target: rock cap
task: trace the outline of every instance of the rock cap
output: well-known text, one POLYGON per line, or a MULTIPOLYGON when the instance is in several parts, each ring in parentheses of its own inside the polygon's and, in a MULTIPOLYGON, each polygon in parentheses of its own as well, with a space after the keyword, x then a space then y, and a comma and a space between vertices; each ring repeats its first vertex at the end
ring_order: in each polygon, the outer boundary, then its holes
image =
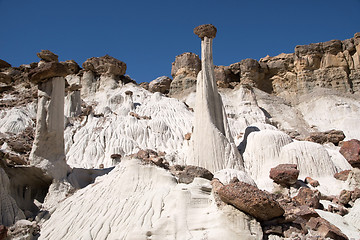
POLYGON ((216 27, 211 24, 203 24, 205 25, 200 25, 195 28, 194 29, 194 34, 196 34, 199 38, 203 39, 205 37, 211 38, 215 38, 216 36, 217 31, 216 27))
POLYGON ((48 50, 41 50, 41 52, 37 53, 37 56, 42 60, 46 62, 58 62, 58 55, 57 55, 52 52, 48 50))

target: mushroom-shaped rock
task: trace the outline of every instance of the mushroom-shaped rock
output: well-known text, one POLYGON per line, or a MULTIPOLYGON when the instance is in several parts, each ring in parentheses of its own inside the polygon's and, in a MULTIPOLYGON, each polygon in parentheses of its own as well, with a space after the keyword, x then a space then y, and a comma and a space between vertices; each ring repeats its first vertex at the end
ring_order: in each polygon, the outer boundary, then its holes
POLYGON ((108 55, 106 55, 102 57, 93 57, 88 59, 83 63, 82 67, 86 70, 91 71, 98 74, 114 75, 117 76, 125 75, 127 67, 125 63, 115 58, 108 55))
POLYGON ((254 186, 243 182, 236 182, 223 186, 218 192, 221 199, 223 201, 234 206, 240 210, 251 215, 252 216, 261 221, 266 221, 276 217, 282 216, 284 213, 284 211, 279 204, 272 196, 272 195, 266 192, 261 190, 254 186))
POLYGON ((198 26, 194 29, 194 34, 196 34, 199 38, 203 39, 205 37, 211 38, 215 38, 216 36, 217 31, 216 27, 211 24, 206 24, 198 26))
POLYGON ((45 63, 29 72, 29 77, 30 81, 36 84, 39 83, 46 81, 48 79, 56 77, 65 77, 68 73, 67 69, 63 64, 55 62, 47 62, 49 63, 45 63))
POLYGON ((197 76, 196 99, 194 125, 194 130, 192 135, 186 163, 190 165, 194 165, 206 168, 210 171, 215 172, 226 168, 230 168, 242 170, 244 169, 242 158, 234 143, 228 123, 226 114, 221 97, 218 91, 214 74, 214 70, 212 48, 213 39, 205 36, 201 41, 202 63, 202 69, 197 76))
POLYGON ((297 181, 299 174, 300 171, 297 169, 297 165, 295 164, 280 164, 270 170, 270 178, 274 180, 274 182, 279 184, 282 185, 289 186, 293 184, 297 181))
POLYGON ((52 52, 48 50, 42 50, 41 52, 37 53, 37 56, 42 60, 46 62, 58 62, 58 55, 57 55, 52 52))

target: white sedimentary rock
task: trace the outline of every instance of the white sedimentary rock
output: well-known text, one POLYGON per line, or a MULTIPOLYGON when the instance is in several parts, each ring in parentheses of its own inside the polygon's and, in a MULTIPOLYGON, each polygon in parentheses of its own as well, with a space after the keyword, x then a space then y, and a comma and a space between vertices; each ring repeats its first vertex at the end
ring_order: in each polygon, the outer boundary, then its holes
POLYGON ((194 165, 203 167, 213 172, 226 168, 243 169, 243 164, 242 159, 234 143, 228 123, 226 114, 220 94, 218 92, 216 82, 214 75, 214 70, 212 52, 212 46, 213 38, 205 36, 201 39, 202 63, 202 70, 198 73, 195 111, 194 130, 191 139, 189 150, 189 154, 186 163, 190 165, 194 165))
POLYGON ((134 159, 126 159, 107 175, 98 178, 94 184, 78 191, 59 205, 48 221, 43 224, 40 239, 64 240, 69 239, 161 239, 172 239, 246 239, 253 240, 262 238, 262 233, 260 225, 256 220, 229 206, 221 210, 218 209, 210 192, 211 188, 210 182, 205 179, 196 178, 192 184, 176 184, 175 178, 163 169, 147 165, 142 165, 134 159), (61 221, 61 226, 57 223, 61 221))
POLYGON ((220 182, 225 185, 230 183, 231 180, 235 177, 241 182, 243 182, 256 186, 256 184, 254 181, 245 171, 232 169, 224 169, 214 173, 214 178, 220 179, 219 180, 220 182))
POLYGON ((21 210, 20 210, 15 201, 10 195, 10 182, 8 177, 4 170, 0 167, 0 225, 10 226, 11 225, 15 223, 15 221, 25 218, 25 216, 21 210))
POLYGON ((35 104, 31 103, 26 106, 18 107, 4 110, 0 110, 0 132, 5 133, 12 133, 17 134, 23 131, 28 127, 33 125, 34 123, 33 118, 35 118, 36 114, 36 109, 35 104))
POLYGON ((38 101, 37 120, 35 133, 35 137, 29 159, 31 164, 42 169, 53 178, 60 179, 66 177, 69 168, 65 161, 64 136, 64 103, 65 81, 63 77, 54 77, 38 85, 38 101))

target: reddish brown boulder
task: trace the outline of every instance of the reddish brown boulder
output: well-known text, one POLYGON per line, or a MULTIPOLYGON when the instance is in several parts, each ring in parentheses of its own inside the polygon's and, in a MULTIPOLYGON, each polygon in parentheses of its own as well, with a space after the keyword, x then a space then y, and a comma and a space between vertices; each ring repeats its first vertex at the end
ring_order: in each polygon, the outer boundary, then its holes
POLYGON ((149 83, 147 82, 143 82, 139 84, 139 86, 147 90, 149 90, 149 83))
POLYGON ((195 177, 204 178, 212 181, 213 175, 210 171, 206 169, 201 167, 188 165, 185 168, 178 176, 179 180, 179 183, 183 183, 187 184, 192 183, 195 177))
POLYGON ((270 193, 261 190, 256 187, 246 183, 242 182, 237 182, 235 183, 229 184, 222 187, 218 192, 221 199, 223 201, 234 206, 240 210, 251 215, 256 218, 260 221, 266 221, 283 215, 284 211, 279 204, 273 197, 270 193))
POLYGON ((347 190, 342 190, 339 195, 338 199, 340 203, 344 205, 348 204, 351 200, 351 198, 352 192, 347 190))
POLYGON ((0 225, 0 240, 5 240, 7 237, 7 229, 4 225, 0 225))
POLYGON ((310 136, 309 136, 304 140, 314 142, 321 144, 328 142, 330 142, 334 144, 334 145, 338 145, 340 141, 343 141, 345 137, 343 131, 337 130, 329 130, 331 131, 321 132, 316 132, 310 133, 310 136))
POLYGON ((306 177, 305 179, 305 183, 307 183, 311 185, 312 187, 316 187, 320 185, 320 183, 316 180, 310 177, 306 177))
POLYGON ((334 239, 341 240, 348 240, 348 238, 341 231, 341 230, 326 220, 320 217, 312 217, 306 224, 307 227, 317 232, 321 237, 334 239))
POLYGON ((334 174, 334 177, 339 180, 344 181, 346 181, 350 172, 352 171, 350 170, 345 170, 334 174))
POLYGON ((159 77, 149 83, 149 88, 147 89, 151 92, 159 92, 164 94, 169 93, 170 87, 172 81, 169 77, 163 76, 161 77, 159 77))
POLYGON ((217 86, 223 88, 227 88, 231 87, 230 83, 233 82, 239 82, 240 80, 240 78, 234 74, 228 66, 215 66, 214 69, 214 73, 217 84, 217 86))
POLYGON ((52 52, 48 50, 41 50, 41 52, 37 53, 37 56, 42 60, 46 62, 58 62, 58 55, 57 55, 52 52))
POLYGON ((191 138, 192 133, 186 133, 184 137, 186 141, 187 140, 190 140, 191 138))
POLYGON ((353 167, 360 168, 360 141, 355 139, 351 139, 353 140, 343 142, 343 143, 340 149, 340 152, 350 164, 353 167))
POLYGON ((316 190, 314 191, 310 189, 305 187, 301 187, 298 194, 293 199, 294 201, 300 205, 306 205, 313 208, 318 208, 321 206, 319 200, 320 202, 320 195, 319 191, 316 190))
POLYGON ((274 182, 279 184, 282 185, 289 186, 293 184, 297 181, 299 175, 299 171, 296 164, 279 164, 279 165, 273 168, 271 168, 270 173, 270 178, 274 180, 274 182))
POLYGON ((65 77, 68 73, 67 69, 66 68, 63 64, 55 62, 48 62, 50 63, 45 63, 41 65, 41 66, 34 69, 29 72, 29 78, 31 82, 36 83, 36 84, 47 80, 48 79, 55 77, 65 77))

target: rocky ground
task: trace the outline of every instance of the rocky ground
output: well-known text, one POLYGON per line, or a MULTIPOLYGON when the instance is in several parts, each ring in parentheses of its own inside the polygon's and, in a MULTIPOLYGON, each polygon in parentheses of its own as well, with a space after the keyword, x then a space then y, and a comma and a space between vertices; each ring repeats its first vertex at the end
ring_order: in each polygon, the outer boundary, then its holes
MULTIPOLYGON (((246 59, 228 66, 215 66, 214 73, 225 110, 229 128, 242 162, 243 169, 209 170, 189 163, 188 153, 194 138, 193 126, 197 77, 202 67, 200 57, 192 53, 185 53, 176 57, 172 67, 172 78, 162 76, 149 83, 136 84, 126 73, 126 64, 109 56, 88 59, 81 67, 74 61, 59 62, 56 54, 46 50, 39 53, 40 62, 14 67, 0 59, 0 168, 0 239, 261 239, 360 239, 360 130, 358 126, 360 121, 360 34, 356 33, 353 38, 342 41, 336 40, 296 47, 294 53, 264 58, 260 60, 246 59), (56 90, 48 91, 40 87, 54 79, 64 79, 64 121, 55 120, 64 126, 62 141, 65 162, 52 165, 37 162, 41 145, 46 147, 44 152, 55 152, 50 140, 59 138, 50 134, 47 139, 39 139, 39 111, 46 115, 53 111, 51 99, 56 90)), ((51 126, 49 118, 45 116, 46 127, 51 126)))

